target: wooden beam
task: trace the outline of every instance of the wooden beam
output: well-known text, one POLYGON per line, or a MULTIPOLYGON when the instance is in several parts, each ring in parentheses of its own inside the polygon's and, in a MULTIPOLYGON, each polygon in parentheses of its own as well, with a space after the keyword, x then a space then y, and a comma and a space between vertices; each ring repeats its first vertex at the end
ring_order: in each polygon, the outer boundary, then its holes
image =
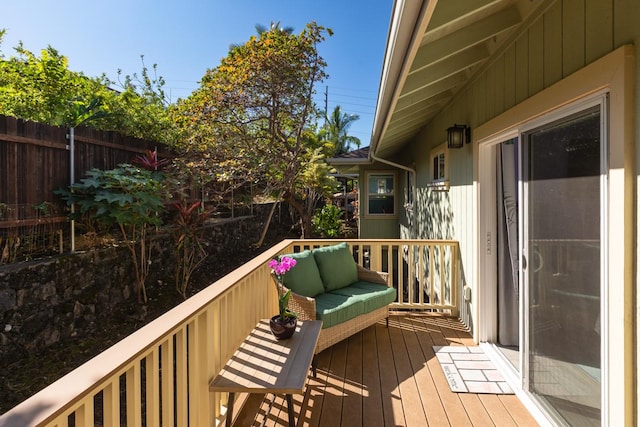
POLYGON ((427 33, 423 38, 420 48, 412 65, 412 72, 418 70, 435 62, 440 61, 468 48, 488 40, 497 35, 513 28, 523 22, 515 6, 500 11, 450 34, 436 40, 430 40, 427 33))
POLYGON ((459 74, 449 76, 432 84, 424 87, 417 91, 411 93, 403 94, 398 101, 395 108, 395 111, 400 111, 406 108, 409 108, 425 99, 450 90, 466 82, 467 78, 463 73, 457 73, 459 74))
POLYGON ((424 87, 468 69, 485 61, 489 58, 490 54, 488 50, 485 46, 477 46, 462 51, 444 60, 422 68, 419 71, 410 73, 406 81, 402 91, 402 96, 418 90, 424 87))
POLYGON ((7 134, 3 134, 0 138, 0 142, 6 142, 27 144, 57 149, 68 150, 69 148, 68 144, 65 142, 56 143, 45 140, 42 140, 33 138, 11 135, 7 134))

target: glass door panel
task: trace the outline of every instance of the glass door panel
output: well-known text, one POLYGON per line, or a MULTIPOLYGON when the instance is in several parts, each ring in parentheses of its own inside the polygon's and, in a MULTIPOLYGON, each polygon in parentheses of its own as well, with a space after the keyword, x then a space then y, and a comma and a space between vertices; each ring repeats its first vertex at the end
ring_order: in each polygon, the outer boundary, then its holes
POLYGON ((528 342, 527 346, 525 383, 528 390, 553 409, 570 425, 599 425, 601 396, 600 359, 601 228, 601 129, 600 106, 523 134, 523 160, 525 209, 523 219, 524 242, 522 267, 527 291, 525 302, 528 342))

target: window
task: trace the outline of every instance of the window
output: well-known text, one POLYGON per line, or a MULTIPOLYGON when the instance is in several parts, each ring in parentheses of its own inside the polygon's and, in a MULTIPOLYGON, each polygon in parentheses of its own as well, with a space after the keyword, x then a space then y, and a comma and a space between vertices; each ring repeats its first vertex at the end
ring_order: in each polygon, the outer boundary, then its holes
POLYGON ((448 190, 449 183, 448 178, 448 151, 445 142, 435 148, 431 152, 431 182, 428 186, 435 189, 448 190))
POLYGON ((395 175, 392 173, 372 173, 367 175, 367 214, 372 215, 395 215, 395 175))

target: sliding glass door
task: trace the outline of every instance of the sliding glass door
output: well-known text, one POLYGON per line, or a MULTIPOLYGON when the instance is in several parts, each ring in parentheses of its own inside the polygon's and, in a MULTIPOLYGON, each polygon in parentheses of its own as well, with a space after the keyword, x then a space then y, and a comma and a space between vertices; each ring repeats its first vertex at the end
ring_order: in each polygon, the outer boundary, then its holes
POLYGON ((556 121, 530 130, 522 135, 522 209, 520 220, 522 234, 520 272, 525 288, 523 298, 526 345, 523 376, 525 388, 569 425, 599 425, 601 400, 601 323, 600 300, 603 283, 603 211, 605 168, 603 120, 604 109, 599 105, 556 121))

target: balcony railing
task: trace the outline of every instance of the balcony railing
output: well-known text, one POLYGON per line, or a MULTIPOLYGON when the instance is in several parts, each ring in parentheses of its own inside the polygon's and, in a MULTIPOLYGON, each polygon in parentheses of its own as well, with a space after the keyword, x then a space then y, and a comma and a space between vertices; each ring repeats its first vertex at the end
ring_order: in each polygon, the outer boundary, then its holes
MULTIPOLYGON (((208 392, 208 382, 221 368, 247 334, 260 319, 270 317, 277 311, 277 294, 269 279, 268 261, 277 255, 335 243, 330 240, 284 240, 76 369, 0 417, 0 427, 17 426, 145 426, 196 426, 219 425, 225 417, 227 395, 208 392)), ((457 241, 401 240, 347 240, 358 263, 370 269, 387 272, 398 290, 399 300, 391 306, 396 309, 447 310, 455 315, 458 310, 456 303, 459 290, 459 254, 457 241)))

